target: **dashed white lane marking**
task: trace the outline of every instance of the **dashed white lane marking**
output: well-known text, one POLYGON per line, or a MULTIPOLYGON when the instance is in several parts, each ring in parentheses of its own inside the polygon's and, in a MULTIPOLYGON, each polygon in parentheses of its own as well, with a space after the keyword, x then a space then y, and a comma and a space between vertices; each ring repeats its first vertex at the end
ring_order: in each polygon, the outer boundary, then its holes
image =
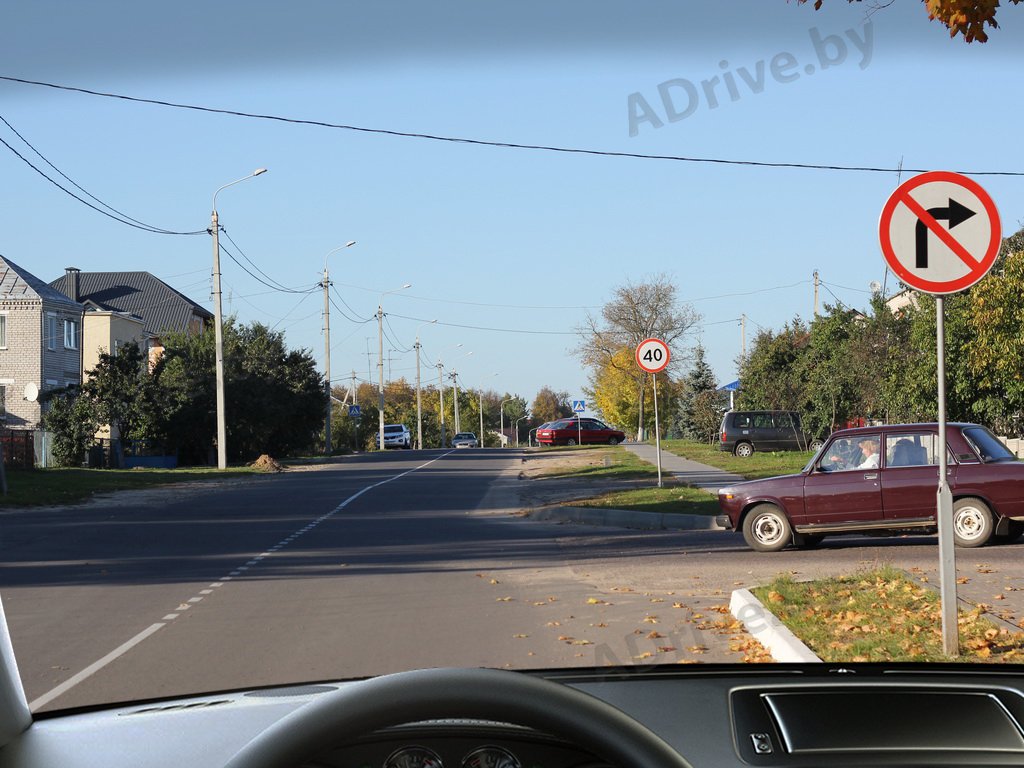
MULTIPOLYGON (((30 710, 37 710, 73 688, 121 656, 165 626, 193 604, 203 601, 202 596, 196 596, 178 606, 176 613, 165 616, 161 622, 155 623, 95 662, 29 703, 30 710)), ((330 512, 319 517, 283 541, 289 542, 303 533, 313 530, 322 522, 331 518, 359 497, 371 490, 399 479, 430 465, 455 452, 451 450, 421 465, 368 486, 348 497, 330 512)), ((270 555, 269 551, 259 555, 210 586, 216 587, 260 563, 263 558, 270 555)), ((201 590, 200 595, 209 594, 211 590, 201 590)))
POLYGON ((123 644, 56 687, 29 703, 29 708, 35 711, 80 683, 140 643, 166 625, 165 623, 155 623, 123 644))

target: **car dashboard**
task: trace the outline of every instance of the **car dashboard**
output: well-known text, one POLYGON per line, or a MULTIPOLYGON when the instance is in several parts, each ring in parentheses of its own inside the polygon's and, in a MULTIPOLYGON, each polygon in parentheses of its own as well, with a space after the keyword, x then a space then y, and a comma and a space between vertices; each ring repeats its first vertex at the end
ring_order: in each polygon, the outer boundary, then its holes
MULTIPOLYGON (((751 667, 665 667, 551 671, 524 673, 575 688, 614 706, 661 738, 692 766, 909 766, 932 765, 969 766, 1021 765, 1024 761, 1024 675, 1012 669, 981 666, 774 665, 751 667)), ((357 681, 257 690, 39 716, 27 730, 0 750, 0 768, 171 766, 225 766, 245 744, 286 717, 336 691, 362 684, 357 681)), ((587 744, 573 743, 533 727, 474 719, 469 711, 464 718, 428 720, 385 728, 339 743, 295 763, 295 768, 597 768, 612 763, 587 744)))

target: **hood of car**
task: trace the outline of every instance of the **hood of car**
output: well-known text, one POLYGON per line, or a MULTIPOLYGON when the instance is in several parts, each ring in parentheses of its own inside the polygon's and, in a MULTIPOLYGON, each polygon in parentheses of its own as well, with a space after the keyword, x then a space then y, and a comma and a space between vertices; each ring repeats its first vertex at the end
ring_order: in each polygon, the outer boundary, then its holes
POLYGON ((806 476, 801 473, 776 476, 738 483, 720 490, 720 494, 731 494, 739 496, 773 495, 802 487, 806 476))

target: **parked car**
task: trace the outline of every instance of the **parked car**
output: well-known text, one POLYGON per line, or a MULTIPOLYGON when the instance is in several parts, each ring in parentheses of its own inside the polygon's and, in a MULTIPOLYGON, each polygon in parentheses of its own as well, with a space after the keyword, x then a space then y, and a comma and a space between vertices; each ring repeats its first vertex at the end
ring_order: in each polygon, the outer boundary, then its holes
POLYGON ((750 457, 756 451, 799 450, 810 450, 815 451, 822 446, 822 440, 809 434, 803 429, 800 414, 792 411, 766 411, 730 411, 724 414, 720 430, 719 450, 733 452, 738 457, 750 457))
POLYGON ((470 432, 459 432, 452 439, 451 444, 453 448, 474 448, 478 447, 478 441, 475 434, 470 432))
POLYGON ((537 440, 539 444, 544 446, 590 444, 604 444, 615 445, 622 442, 625 438, 624 432, 613 428, 596 419, 588 418, 565 418, 543 426, 537 430, 537 440))
MULTIPOLYGON (((386 424, 384 427, 384 448, 403 448, 407 449, 411 448, 411 434, 409 429, 403 424, 386 424)), ((380 446, 380 435, 378 431, 376 438, 376 444, 379 449, 380 446)))
MULTIPOLYGON (((855 533, 877 535, 936 532, 936 493, 938 481, 937 428, 936 423, 875 426, 837 431, 800 473, 737 484, 718 491, 722 514, 716 519, 724 527, 742 532, 751 549, 768 552, 781 550, 789 545, 814 546, 827 535, 855 533)), ((983 425, 956 422, 947 428, 948 480, 953 498, 953 538, 959 547, 980 547, 991 540, 1014 541, 1024 533, 1024 464, 983 425)))

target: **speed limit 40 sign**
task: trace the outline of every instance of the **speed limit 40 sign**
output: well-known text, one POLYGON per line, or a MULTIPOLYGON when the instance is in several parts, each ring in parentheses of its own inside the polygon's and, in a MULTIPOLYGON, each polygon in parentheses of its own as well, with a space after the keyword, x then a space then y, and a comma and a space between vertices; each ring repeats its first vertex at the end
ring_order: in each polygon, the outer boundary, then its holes
POLYGON ((670 352, 668 347, 662 340, 650 337, 639 344, 636 349, 635 358, 638 366, 646 372, 654 374, 663 371, 670 362, 670 352))

